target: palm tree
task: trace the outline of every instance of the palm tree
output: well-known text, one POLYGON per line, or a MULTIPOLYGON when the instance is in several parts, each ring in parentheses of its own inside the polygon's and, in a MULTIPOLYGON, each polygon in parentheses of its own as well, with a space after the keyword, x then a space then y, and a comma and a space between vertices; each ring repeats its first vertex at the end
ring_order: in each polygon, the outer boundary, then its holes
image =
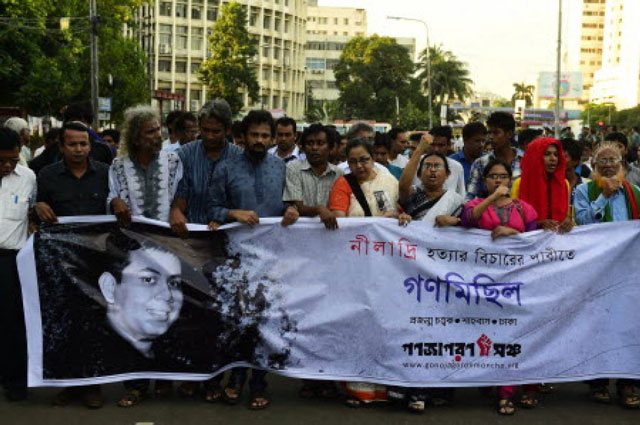
MULTIPOLYGON (((469 72, 467 68, 467 64, 457 59, 452 52, 443 50, 441 46, 430 46, 429 53, 431 68, 431 79, 432 97, 436 105, 440 106, 455 98, 461 101, 471 95, 473 82, 469 77, 469 72)), ((421 71, 417 78, 421 80, 427 95, 428 92, 427 51, 426 49, 421 52, 418 68, 421 71)))
POLYGON ((531 85, 527 85, 523 82, 524 83, 512 83, 515 91, 512 97, 513 102, 520 99, 525 100, 527 108, 533 104, 533 98, 535 86, 531 85))

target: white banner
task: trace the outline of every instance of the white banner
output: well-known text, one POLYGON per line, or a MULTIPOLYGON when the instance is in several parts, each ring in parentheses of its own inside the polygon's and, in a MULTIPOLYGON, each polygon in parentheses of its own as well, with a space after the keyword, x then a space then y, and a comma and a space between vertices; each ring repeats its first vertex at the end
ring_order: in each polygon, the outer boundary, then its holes
POLYGON ((264 368, 290 377, 375 382, 402 386, 447 387, 574 381, 603 377, 640 379, 640 313, 639 221, 578 227, 567 235, 538 231, 492 241, 488 231, 455 228, 437 229, 416 221, 403 229, 392 219, 340 219, 338 231, 327 231, 317 220, 305 219, 286 229, 275 219, 264 219, 254 229, 235 225, 211 234, 204 226, 192 226, 189 239, 174 238, 167 228, 139 218, 130 229, 121 230, 115 223, 98 218, 43 229, 20 253, 18 261, 23 290, 29 349, 29 385, 34 386, 110 382, 133 378, 204 379, 236 365, 264 368))

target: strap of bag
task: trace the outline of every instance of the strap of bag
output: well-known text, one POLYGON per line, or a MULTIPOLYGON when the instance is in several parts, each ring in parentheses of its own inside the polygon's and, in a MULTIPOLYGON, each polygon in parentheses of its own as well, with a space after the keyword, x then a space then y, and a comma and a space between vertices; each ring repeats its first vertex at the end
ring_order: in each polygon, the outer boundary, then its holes
POLYGON ((523 223, 524 228, 526 229, 526 224, 527 226, 526 218, 523 209, 522 205, 519 201, 518 199, 513 199, 512 201, 514 204, 516 208, 516 209, 520 215, 523 223))
POLYGON ((417 216, 418 215, 422 212, 430 209, 436 204, 437 204, 444 195, 444 194, 438 197, 423 204, 419 207, 412 211, 413 216, 417 216))
POLYGON ((371 217, 372 215, 370 207, 360 186, 355 176, 351 173, 344 176, 350 187, 354 195, 362 208, 364 212, 366 217, 371 217))

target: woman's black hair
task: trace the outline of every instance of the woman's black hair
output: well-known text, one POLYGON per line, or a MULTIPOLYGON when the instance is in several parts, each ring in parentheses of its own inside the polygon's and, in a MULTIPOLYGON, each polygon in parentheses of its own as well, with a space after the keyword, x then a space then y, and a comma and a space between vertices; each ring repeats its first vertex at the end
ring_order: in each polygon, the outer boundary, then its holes
POLYGON ((450 173, 450 169, 446 156, 439 152, 432 152, 425 155, 420 159, 420 163, 418 169, 418 177, 422 176, 423 164, 424 162, 428 157, 435 156, 439 157, 444 162, 445 170, 448 176, 450 173))
POLYGON ((357 147, 364 147, 371 156, 375 155, 374 154, 373 149, 373 145, 371 141, 365 138, 361 137, 357 137, 349 141, 346 146, 346 155, 348 156, 351 150, 357 147))
POLYGON ((510 179, 512 178, 512 169, 510 164, 503 160, 498 158, 494 158, 489 161, 489 162, 485 167, 483 171, 483 178, 486 179, 489 174, 491 170, 494 166, 499 165, 503 166, 506 170, 508 174, 510 179))

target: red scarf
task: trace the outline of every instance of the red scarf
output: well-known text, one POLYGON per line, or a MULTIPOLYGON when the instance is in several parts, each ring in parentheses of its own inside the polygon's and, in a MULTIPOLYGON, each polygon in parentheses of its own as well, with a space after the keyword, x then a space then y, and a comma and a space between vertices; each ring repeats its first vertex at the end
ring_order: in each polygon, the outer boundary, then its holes
POLYGON ((537 139, 529 144, 523 157, 521 164, 520 198, 534 207, 538 214, 538 219, 542 220, 550 218, 559 222, 563 221, 567 217, 569 197, 568 189, 565 179, 566 162, 561 143, 555 139, 546 137, 537 139), (549 145, 555 145, 558 150, 558 164, 552 176, 547 176, 544 166, 544 154, 549 145))

